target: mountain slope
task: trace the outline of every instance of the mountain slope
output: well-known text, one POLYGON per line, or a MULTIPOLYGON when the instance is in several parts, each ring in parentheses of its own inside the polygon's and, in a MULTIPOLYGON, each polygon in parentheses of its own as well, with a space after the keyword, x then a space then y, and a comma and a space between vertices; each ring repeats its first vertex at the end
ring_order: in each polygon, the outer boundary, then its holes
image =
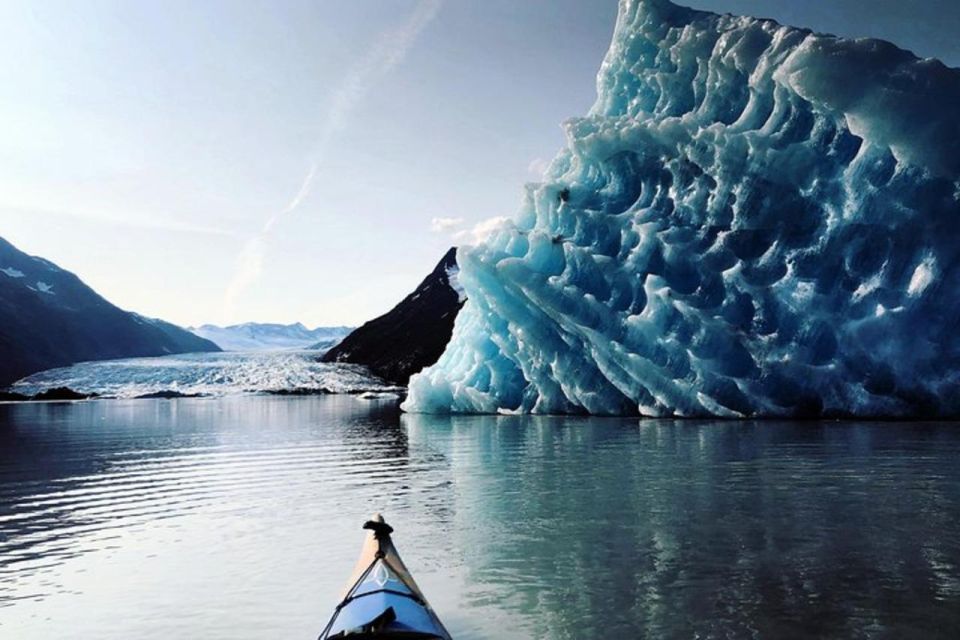
POLYGON ((172 324, 119 309, 100 296, 73 274, 44 259, 27 255, 0 237, 0 385, 5 385, 31 373, 80 361, 201 351, 220 351, 216 345, 172 324))
POLYGON ((397 384, 406 384, 411 375, 436 362, 450 338, 455 318, 464 300, 457 281, 456 248, 451 248, 431 272, 414 291, 387 313, 362 325, 324 355, 323 360, 327 362, 347 362, 365 365, 381 378, 397 384))
POLYGON ((223 327, 209 324, 188 328, 192 333, 213 342, 225 351, 262 351, 292 349, 324 349, 328 348, 350 333, 353 328, 343 326, 308 329, 301 323, 290 324, 260 323, 251 322, 223 327))

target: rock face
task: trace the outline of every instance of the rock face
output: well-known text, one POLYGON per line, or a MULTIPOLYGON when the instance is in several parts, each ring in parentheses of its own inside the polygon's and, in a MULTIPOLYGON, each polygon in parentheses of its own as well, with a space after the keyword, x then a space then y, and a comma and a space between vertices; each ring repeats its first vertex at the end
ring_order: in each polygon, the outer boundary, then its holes
POLYGON ((451 342, 436 365, 412 378, 404 408, 410 411, 635 414, 654 416, 829 416, 940 417, 960 415, 960 122, 960 71, 875 40, 846 40, 761 20, 693 11, 662 0, 622 0, 614 38, 598 76, 598 99, 588 115, 566 122, 567 146, 553 161, 543 184, 532 185, 517 217, 482 243, 459 250, 460 278, 469 299, 458 318, 451 342))
POLYGON ((44 259, 27 255, 0 237, 0 386, 9 384, 28 374, 81 361, 204 351, 220 351, 216 345, 172 324, 119 309, 100 296, 73 274, 44 259))
POLYGON ((411 375, 436 362, 450 338, 454 322, 464 300, 457 278, 456 248, 451 248, 433 270, 414 291, 387 313, 362 325, 324 355, 324 362, 347 362, 365 365, 374 373, 385 380, 405 386, 411 375))

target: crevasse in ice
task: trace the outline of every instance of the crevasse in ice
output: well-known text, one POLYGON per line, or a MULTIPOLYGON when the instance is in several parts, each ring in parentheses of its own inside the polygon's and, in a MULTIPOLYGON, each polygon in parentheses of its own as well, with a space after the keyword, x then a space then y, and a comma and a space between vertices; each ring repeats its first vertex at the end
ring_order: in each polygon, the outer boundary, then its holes
POLYGON ((960 269, 960 72, 875 40, 843 40, 760 20, 693 11, 662 0, 622 0, 613 42, 598 75, 598 99, 588 115, 565 123, 567 146, 554 160, 542 184, 529 185, 519 215, 483 243, 459 249, 460 281, 468 298, 447 349, 437 364, 412 378, 404 410, 426 412, 502 412, 632 414, 659 416, 939 416, 960 414, 960 269))

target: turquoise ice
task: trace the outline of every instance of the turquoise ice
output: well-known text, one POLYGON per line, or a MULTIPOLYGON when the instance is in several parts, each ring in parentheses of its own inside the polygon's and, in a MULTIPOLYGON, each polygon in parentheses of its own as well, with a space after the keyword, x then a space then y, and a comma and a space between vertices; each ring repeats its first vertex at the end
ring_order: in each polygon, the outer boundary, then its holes
POLYGON ((438 363, 412 378, 404 410, 416 412, 498 412, 636 414, 655 416, 939 416, 960 414, 960 269, 960 72, 876 40, 843 40, 758 19, 714 15, 678 7, 664 0, 622 0, 613 41, 598 76, 598 99, 588 115, 565 122, 567 145, 553 161, 542 184, 529 185, 519 213, 479 245, 459 249, 460 281, 469 299, 458 317, 452 340, 438 363))

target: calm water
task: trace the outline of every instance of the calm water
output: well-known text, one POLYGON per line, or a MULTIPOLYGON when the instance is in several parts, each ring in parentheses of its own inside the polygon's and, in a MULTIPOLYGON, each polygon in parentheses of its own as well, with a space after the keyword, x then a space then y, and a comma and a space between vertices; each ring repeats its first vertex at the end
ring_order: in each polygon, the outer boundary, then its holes
POLYGON ((390 404, 347 397, 142 400, 0 406, 0 637, 33 639, 316 638, 359 552, 363 519, 380 509, 395 527, 398 548, 455 638, 650 638, 960 637, 960 425, 637 421, 613 419, 400 416, 390 404))

